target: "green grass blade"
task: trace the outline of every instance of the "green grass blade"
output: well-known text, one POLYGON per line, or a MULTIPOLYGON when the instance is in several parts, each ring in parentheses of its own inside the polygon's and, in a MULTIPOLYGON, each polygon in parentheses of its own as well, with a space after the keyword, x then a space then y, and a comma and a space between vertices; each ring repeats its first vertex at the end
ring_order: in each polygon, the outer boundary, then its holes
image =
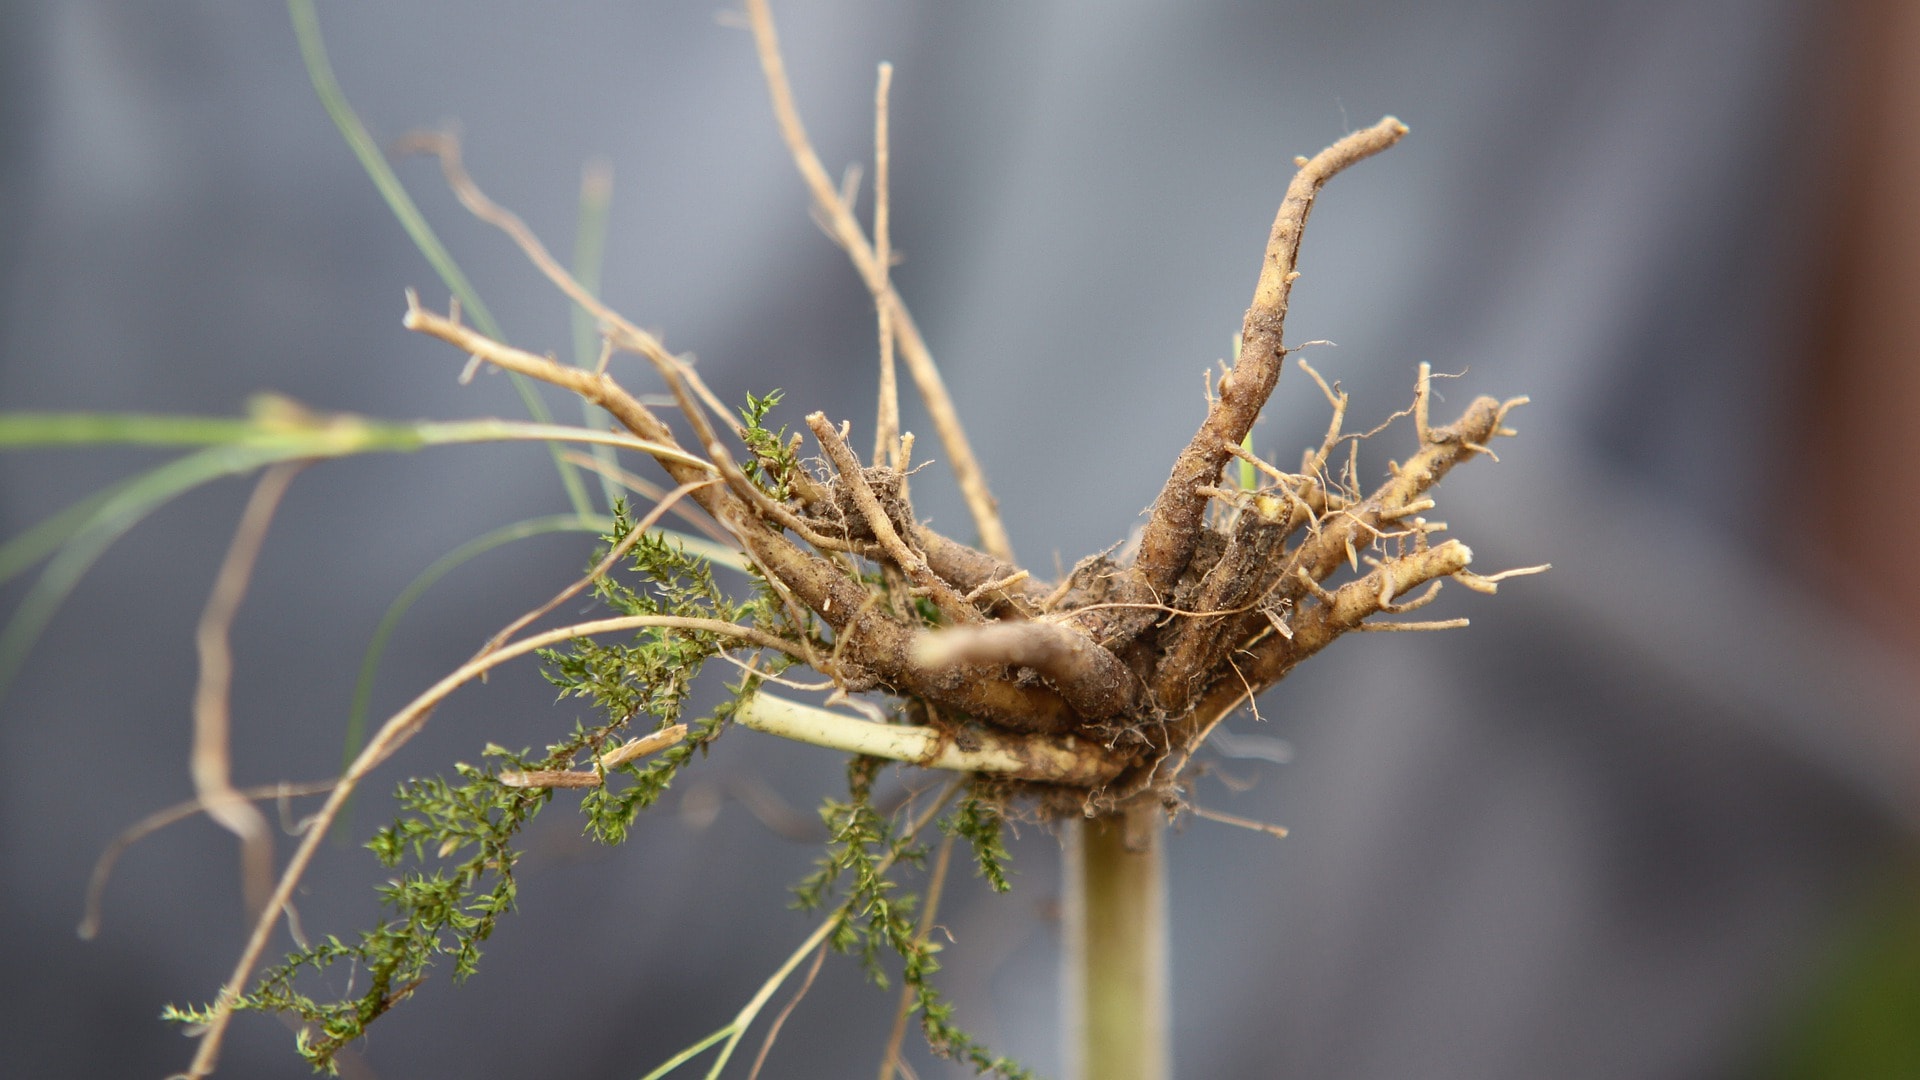
MULTIPOLYGON (((376 628, 364 654, 350 707, 343 757, 343 770, 356 758, 364 744, 374 683, 387 646, 402 617, 426 591, 452 570, 482 554, 518 540, 558 532, 587 532, 605 534, 611 531, 612 519, 605 516, 583 518, 568 514, 531 519, 506 525, 461 544, 423 570, 393 599, 376 628)), ((684 549, 713 563, 747 574, 747 564, 742 554, 700 538, 666 530, 654 530, 680 543, 684 549)), ((350 828, 345 807, 337 820, 336 835, 344 837, 350 828)))
POLYGON ((240 441, 261 431, 261 425, 253 420, 237 418, 95 413, 0 413, 0 449, 125 444, 158 446, 179 445, 208 445, 240 441))
MULTIPOLYGON (((288 456, 329 457, 361 452, 417 449, 427 443, 423 432, 435 429, 433 423, 384 422, 347 414, 319 415, 284 397, 264 393, 251 399, 246 417, 173 416, 130 413, 0 412, 0 450, 121 445, 156 447, 242 445, 283 452, 288 456)), ((505 424, 501 421, 467 421, 441 427, 478 423, 505 424)))
POLYGON ((255 400, 250 418, 155 416, 143 414, 74 413, 0 413, 0 450, 77 446, 132 445, 140 446, 241 445, 282 453, 285 457, 334 457, 367 452, 410 451, 429 446, 511 441, 572 442, 621 447, 710 468, 703 459, 679 449, 598 427, 580 427, 489 418, 455 421, 389 422, 347 414, 315 415, 287 399, 264 395, 255 400))
MULTIPOLYGON (((0 448, 94 445, 167 446, 205 444, 203 449, 173 460, 69 507, 0 547, 0 580, 7 580, 50 554, 54 555, 0 634, 0 692, 5 688, 53 615, 105 549, 161 504, 201 484, 281 461, 338 457, 363 453, 415 451, 427 446, 515 440, 605 442, 642 448, 648 445, 630 437, 587 429, 495 420, 389 423, 352 416, 317 417, 283 398, 257 398, 250 418, 160 417, 135 414, 0 413, 0 448)), ((691 536, 679 538, 688 550, 722 565, 743 569, 743 556, 728 548, 691 536)))
POLYGON ((729 1024, 681 1051, 646 1076, 642 1080, 660 1080, 717 1043, 732 1036, 735 1031, 735 1025, 729 1024))
MULTIPOLYGON (((558 532, 591 532, 605 534, 612 529, 611 519, 604 516, 582 518, 572 515, 555 515, 513 523, 469 540, 434 562, 403 589, 389 605, 365 651, 350 710, 344 760, 349 765, 362 747, 373 684, 385 649, 402 616, 433 585, 452 570, 478 556, 506 544, 534 536, 558 532)), ((703 539, 667 530, 654 530, 680 543, 689 553, 746 574, 748 566, 740 553, 703 539)))
POLYGON ((187 490, 220 477, 249 472, 264 465, 294 456, 279 448, 235 444, 208 448, 175 460, 150 471, 111 492, 76 529, 45 568, 0 634, 0 692, 9 685, 45 627, 81 578, 112 543, 159 506, 187 490))
MULTIPOLYGON (((327 56, 316 12, 311 0, 288 0, 289 11, 304 63, 319 100, 400 224, 480 331, 499 341, 507 340, 468 279, 422 215, 339 86, 327 56)), ((564 459, 558 446, 549 448, 575 514, 585 516, 593 511, 576 469, 564 459)), ((511 378, 532 418, 541 423, 551 422, 551 414, 531 381, 514 373, 511 378)))
POLYGON ((91 495, 44 520, 0 546, 0 583, 6 582, 53 553, 81 529, 94 513, 112 497, 134 481, 127 480, 91 495))
MULTIPOLYGON (((508 543, 538 535, 567 531, 606 533, 611 527, 611 518, 584 518, 568 514, 531 519, 503 526, 464 543, 437 560, 413 579, 390 603, 365 650, 350 707, 343 754, 343 773, 358 755, 364 743, 374 682, 387 646, 402 617, 425 592, 449 572, 473 558, 508 543)), ((352 803, 346 804, 337 816, 334 831, 336 841, 344 842, 352 830, 351 817, 352 803)))
POLYGON ((611 529, 611 518, 584 518, 574 515, 554 515, 517 522, 501 527, 465 542, 437 560, 413 579, 393 600, 376 628, 364 654, 350 709, 343 762, 343 770, 357 756, 364 742, 367 716, 375 678, 388 643, 401 618, 426 591, 452 570, 478 556, 509 543, 534 536, 566 531, 604 533, 611 529))

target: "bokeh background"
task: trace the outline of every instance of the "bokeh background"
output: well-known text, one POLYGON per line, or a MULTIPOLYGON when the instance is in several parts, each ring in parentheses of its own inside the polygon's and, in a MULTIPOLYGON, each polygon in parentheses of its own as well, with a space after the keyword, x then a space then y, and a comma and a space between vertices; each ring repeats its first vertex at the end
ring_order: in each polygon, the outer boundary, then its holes
MULTIPOLYGON (((1230 723, 1239 756, 1214 755, 1201 803, 1292 828, 1289 840, 1193 821, 1171 844, 1175 1056, 1181 1077, 1675 1078, 1914 1075, 1920 892, 1910 873, 1920 768, 1913 690, 1913 431, 1916 256, 1915 16, 1907 4, 1792 0, 954 4, 839 1, 777 9, 801 106, 829 167, 870 157, 874 65, 893 61, 896 278, 942 363, 1024 560, 1042 571, 1124 539, 1203 413, 1201 373, 1228 352, 1292 158, 1391 112, 1414 134, 1329 187, 1309 229, 1288 335, 1355 395, 1355 429, 1406 404, 1418 361, 1453 374, 1446 397, 1531 394, 1515 439, 1442 485, 1440 511, 1486 570, 1551 561, 1552 574, 1442 601, 1471 630, 1344 641, 1230 723)), ((519 415, 503 378, 455 384, 460 358, 399 328, 403 288, 445 297, 318 107, 278 4, 73 2, 0 7, 0 407, 230 414, 267 388, 320 408, 402 418, 519 415)), ((605 296, 684 351, 726 399, 784 387, 786 423, 817 407, 869 431, 875 347, 865 291, 808 217, 743 31, 722 25, 723 4, 325 3, 320 12, 343 87, 379 139, 455 124, 476 180, 566 252, 584 162, 613 170, 605 296)), ((192 1045, 156 1018, 162 1003, 209 1000, 243 938, 234 845, 206 821, 175 825, 122 860, 96 942, 73 935, 89 864, 122 827, 186 796, 193 626, 249 485, 233 480, 181 498, 117 545, 58 616, 0 709, 0 1074, 24 1077, 159 1077, 184 1065, 192 1045)), ((379 1077, 634 1077, 727 1019, 810 926, 782 893, 811 866, 810 807, 841 784, 832 755, 735 731, 617 851, 583 841, 563 798, 528 836, 520 905, 467 985, 438 978, 374 1030, 358 1066, 379 1077)), ((522 445, 324 463, 295 482, 236 628, 236 782, 313 779, 337 770, 354 671, 387 601, 432 560, 485 529, 566 508, 546 454, 522 445)), ((1024 827, 1008 898, 966 881, 947 901, 947 979, 965 1026, 1049 1074, 1057 1069, 1058 839, 1024 827)), ((552 535, 491 553, 441 582, 401 625, 375 693, 390 710, 582 569, 591 541, 552 535)), ((401 175, 518 345, 567 352, 568 311, 496 233, 458 210, 429 161, 401 161, 401 175)), ((541 745, 576 716, 524 665, 454 699, 374 787, 476 757, 484 744, 541 745)), ((844 1077, 874 1070, 894 1003, 836 959, 784 1031, 767 1076, 844 1077)), ((69 450, 0 456, 0 533, 13 534, 156 456, 69 450)), ((329 847, 297 901, 308 932, 348 934, 374 917, 370 855, 329 847)), ((1258 450, 1285 463, 1323 429, 1326 403, 1295 371, 1254 433, 1258 450)), ((235 1025, 223 1076, 304 1076, 284 1028, 250 1017, 235 1025)), ((961 503, 932 470, 915 487, 920 512, 964 536, 961 503)))

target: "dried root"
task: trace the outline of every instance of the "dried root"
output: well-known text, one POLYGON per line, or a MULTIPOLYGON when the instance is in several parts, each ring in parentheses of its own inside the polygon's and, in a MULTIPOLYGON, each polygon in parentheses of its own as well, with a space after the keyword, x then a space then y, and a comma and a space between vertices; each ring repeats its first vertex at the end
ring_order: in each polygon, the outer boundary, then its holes
MULTIPOLYGON (((1356 484, 1353 445, 1375 433, 1344 433, 1347 395, 1299 360, 1332 406, 1328 431, 1289 473, 1243 449, 1242 442, 1271 394, 1288 351, 1281 336, 1303 228, 1317 193, 1334 174, 1397 143, 1407 129, 1391 117, 1341 140, 1305 163, 1291 184, 1274 225, 1235 363, 1210 389, 1208 415, 1177 460, 1130 557, 1085 559, 1066 580, 1051 585, 1014 563, 971 457, 961 475, 990 554, 941 535, 916 521, 906 486, 910 438, 896 435, 890 358, 898 345, 924 390, 932 366, 886 273, 885 208, 877 208, 876 242, 869 245, 845 195, 825 182, 774 69, 775 105, 825 221, 873 289, 883 345, 882 430, 872 462, 861 462, 842 425, 817 412, 805 419, 830 471, 817 476, 798 463, 799 445, 733 423, 658 340, 596 302, 609 349, 644 354, 665 381, 696 445, 684 447, 666 421, 604 371, 585 371, 503 345, 409 300, 406 326, 451 343, 461 355, 550 382, 602 407, 651 447, 657 462, 790 605, 783 652, 804 657, 842 693, 876 689, 907 699, 916 714, 963 718, 958 726, 895 740, 848 728, 787 702, 741 722, 842 748, 1078 789, 1088 812, 1109 813, 1136 796, 1172 800, 1184 764, 1222 718, 1347 631, 1449 629, 1466 620, 1391 620, 1428 604, 1447 579, 1489 593, 1506 574, 1475 575, 1466 544, 1431 539, 1446 526, 1427 519, 1433 486, 1457 464, 1484 455, 1522 399, 1478 398, 1450 425, 1430 422, 1430 372, 1423 364, 1409 410, 1417 446, 1371 493, 1356 484), (1223 468, 1237 458, 1253 468, 1254 487, 1222 487, 1223 468), (746 441, 746 469, 721 437, 722 429, 746 441), (993 745, 993 765, 967 746, 993 745)), ((497 208, 458 167, 457 147, 432 141, 464 202, 510 234, 569 296, 580 291, 511 214, 497 208)), ((951 453, 959 423, 941 397, 942 434, 951 453)))

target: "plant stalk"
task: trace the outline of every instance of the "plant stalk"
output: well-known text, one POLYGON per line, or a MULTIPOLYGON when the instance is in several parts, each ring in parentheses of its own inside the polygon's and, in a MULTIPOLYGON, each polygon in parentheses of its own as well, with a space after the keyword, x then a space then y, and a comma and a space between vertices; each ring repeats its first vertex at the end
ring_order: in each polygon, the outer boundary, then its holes
POLYGON ((1167 924, 1163 810, 1153 802, 1138 802, 1120 816, 1078 822, 1069 835, 1066 860, 1067 932, 1065 971, 1068 1036, 1067 1076, 1076 1080, 1166 1080, 1172 1075, 1170 1061, 1167 924))

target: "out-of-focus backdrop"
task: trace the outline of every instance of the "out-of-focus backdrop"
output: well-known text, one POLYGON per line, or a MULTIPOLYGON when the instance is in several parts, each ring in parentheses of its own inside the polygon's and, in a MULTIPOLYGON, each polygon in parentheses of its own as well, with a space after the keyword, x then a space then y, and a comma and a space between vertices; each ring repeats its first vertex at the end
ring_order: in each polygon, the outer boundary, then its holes
MULTIPOLYGON (((1229 350, 1292 159, 1391 112, 1413 135, 1329 186, 1309 228, 1288 335, 1354 394, 1356 430, 1407 404, 1417 362, 1454 374, 1445 397, 1531 394, 1514 439, 1441 486, 1441 512, 1486 570, 1550 561, 1554 572, 1442 603, 1471 630, 1345 640, 1229 723, 1239 756, 1213 755, 1200 802, 1293 829, 1287 840, 1195 821, 1171 840, 1175 1055, 1181 1077, 1600 1078, 1867 1075, 1860 1052, 1894 1063, 1913 1008, 1920 890, 1903 876, 1920 810, 1912 620, 1916 281, 1915 16, 1905 3, 1826 5, 1791 0, 957 4, 837 1, 777 8, 801 107, 830 167, 870 158, 874 65, 892 60, 896 272, 968 421, 1023 561, 1045 570, 1124 539, 1203 413, 1202 373, 1229 350)), ((0 408, 231 413, 268 388, 318 408, 404 418, 519 415, 503 378, 455 383, 462 359, 399 328, 403 288, 445 296, 317 105, 280 6, 74 2, 0 8, 0 408)), ((773 126, 747 34, 723 24, 724 4, 325 3, 320 11, 342 85, 379 139, 455 125, 475 179, 566 252, 584 162, 613 170, 604 295, 698 361, 722 398, 785 388, 785 423, 817 407, 869 431, 876 348, 866 293, 819 231, 773 126)), ((248 486, 235 480, 184 497, 122 540, 72 597, 0 705, 0 1074, 23 1077, 158 1077, 183 1065, 193 1046, 155 1018, 163 1003, 209 1000, 242 941, 236 856, 228 836, 201 820, 155 835, 122 860, 92 944, 73 935, 90 861, 126 824, 192 793, 186 767, 193 627, 248 486)), ((830 754, 734 731, 618 851, 585 842, 561 799, 529 837, 520 902, 473 981, 432 980, 361 1048, 371 1076, 634 1077, 729 1017, 810 926, 781 891, 811 866, 810 807, 842 782, 830 754)), ((525 445, 323 463, 295 481, 236 629, 236 782, 317 778, 337 770, 354 671, 387 601, 429 562, 483 530, 566 507, 545 453, 525 445)), ((1056 1070, 1058 841, 1029 826, 1014 847, 1015 891, 997 899, 969 881, 947 901, 947 981, 966 1027, 1045 1072, 1056 1070)), ((493 552, 443 580, 403 622, 375 691, 393 708, 583 569, 591 541, 552 535, 493 552)), ((519 346, 567 352, 568 309, 496 232, 462 213, 429 161, 399 172, 519 346)), ((473 758, 487 742, 540 746, 575 716, 526 665, 456 697, 373 787, 473 758)), ((784 1030, 767 1075, 842 1078, 875 1068, 894 1004, 837 959, 784 1030)), ((156 456, 65 450, 0 456, 0 533, 12 535, 156 456)), ((349 934, 375 917, 372 857, 345 846, 326 849, 297 902, 307 932, 349 934)), ((1290 371, 1254 438, 1261 453, 1287 462, 1325 426, 1321 394, 1290 371)), ((304 1076, 283 1027, 242 1017, 222 1075, 304 1076)), ((933 469, 914 488, 937 527, 969 533, 952 487, 933 469)), ((363 835, 384 810, 375 796, 355 812, 363 835)))

